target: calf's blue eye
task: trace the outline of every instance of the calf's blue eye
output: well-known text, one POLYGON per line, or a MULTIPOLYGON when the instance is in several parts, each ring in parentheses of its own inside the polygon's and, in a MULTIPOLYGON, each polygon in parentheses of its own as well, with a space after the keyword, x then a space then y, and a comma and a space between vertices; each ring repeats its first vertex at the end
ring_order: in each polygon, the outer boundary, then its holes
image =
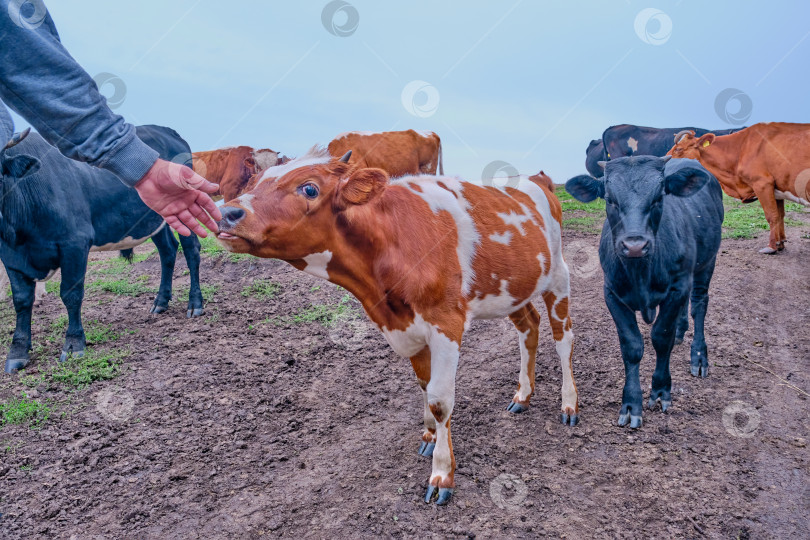
POLYGON ((314 184, 310 183, 306 184, 302 187, 302 193, 308 198, 313 199, 318 196, 319 192, 318 187, 314 184))

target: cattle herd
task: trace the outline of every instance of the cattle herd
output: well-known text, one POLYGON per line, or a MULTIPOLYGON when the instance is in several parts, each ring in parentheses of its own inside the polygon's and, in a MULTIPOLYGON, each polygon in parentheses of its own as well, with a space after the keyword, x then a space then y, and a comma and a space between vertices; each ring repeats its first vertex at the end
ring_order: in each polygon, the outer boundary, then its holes
MULTIPOLYGON (((193 153, 176 131, 160 126, 140 126, 137 135, 168 160, 181 161, 220 187, 222 220, 216 233, 219 242, 233 252, 284 260, 296 268, 339 285, 351 292, 397 354, 410 358, 424 401, 424 425, 418 453, 433 459, 424 502, 448 503, 453 493, 455 464, 450 431, 461 340, 473 319, 508 316, 518 332, 520 367, 517 389, 506 410, 518 414, 528 409, 535 384, 535 363, 541 317, 532 300, 542 298, 562 368, 561 422, 574 427, 580 418, 572 365, 574 338, 570 310, 569 268, 563 258, 561 206, 550 178, 544 174, 504 178, 500 185, 483 185, 443 174, 440 138, 433 132, 349 132, 292 160, 272 150, 244 146, 193 153)), ((765 123, 737 130, 711 132, 693 127, 661 129, 627 125, 612 126, 586 148, 586 174, 570 179, 564 188, 580 202, 604 199, 607 213, 599 247, 606 303, 618 332, 626 376, 617 424, 642 427, 643 396, 638 373, 645 344, 635 314, 649 324, 656 360, 648 406, 666 411, 672 404, 669 360, 674 345, 682 341, 692 315, 691 375, 708 377, 708 349, 704 334, 709 288, 717 257, 724 214, 722 192, 747 202, 759 199, 770 227, 769 243, 760 253, 774 254, 785 249, 784 200, 810 205, 810 124, 765 123)), ((60 362, 86 349, 81 310, 89 251, 114 250, 131 256, 133 247, 151 238, 161 258, 161 281, 151 312, 162 313, 169 305, 178 241, 164 221, 110 173, 65 158, 35 133, 16 134, 1 151, 0 256, 11 284, 16 323, 4 370, 12 374, 29 364, 32 310, 42 282, 61 268, 60 295, 69 316, 60 362)), ((199 280, 200 242, 194 235, 179 238, 191 277, 187 317, 204 314, 199 280)))

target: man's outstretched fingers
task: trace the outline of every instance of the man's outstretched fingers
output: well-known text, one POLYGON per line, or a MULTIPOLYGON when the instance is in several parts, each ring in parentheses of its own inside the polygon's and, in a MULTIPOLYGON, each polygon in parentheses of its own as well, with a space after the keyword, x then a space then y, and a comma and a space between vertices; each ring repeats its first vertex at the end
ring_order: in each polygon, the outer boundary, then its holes
POLYGON ((200 214, 193 212, 196 217, 208 228, 213 231, 217 231, 217 221, 223 219, 220 210, 207 194, 201 193, 197 196, 195 205, 191 207, 199 209, 200 214))
POLYGON ((206 237, 207 233, 205 229, 189 211, 190 210, 183 210, 177 214, 178 219, 189 229, 196 234, 201 237, 206 237))
POLYGON ((216 222, 207 214, 199 204, 195 204, 189 207, 190 213, 206 227, 212 231, 216 231, 218 227, 216 222))
POLYGON ((180 234, 184 236, 190 236, 191 232, 175 215, 172 215, 163 217, 169 226, 180 234))

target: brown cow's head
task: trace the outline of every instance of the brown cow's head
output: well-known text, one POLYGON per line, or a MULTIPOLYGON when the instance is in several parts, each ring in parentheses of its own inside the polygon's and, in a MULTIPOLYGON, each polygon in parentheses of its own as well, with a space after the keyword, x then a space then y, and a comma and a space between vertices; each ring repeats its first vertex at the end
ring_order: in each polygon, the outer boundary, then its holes
POLYGON ((684 158, 700 160, 701 152, 715 141, 715 134, 708 133, 696 139, 694 131, 689 130, 680 132, 675 135, 675 144, 667 154, 677 158, 684 158))
POLYGON ((342 158, 319 164, 308 165, 293 169, 274 181, 262 182, 253 190, 221 207, 223 218, 219 223, 218 240, 229 250, 240 253, 249 253, 259 257, 295 260, 333 248, 333 240, 339 215, 378 197, 388 183, 388 175, 380 169, 365 169, 353 170, 348 163, 350 152, 342 158))

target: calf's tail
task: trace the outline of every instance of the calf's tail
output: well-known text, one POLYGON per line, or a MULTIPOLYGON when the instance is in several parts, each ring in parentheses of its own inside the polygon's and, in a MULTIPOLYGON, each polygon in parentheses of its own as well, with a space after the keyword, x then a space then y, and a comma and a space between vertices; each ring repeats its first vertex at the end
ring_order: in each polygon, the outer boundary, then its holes
POLYGON ((127 249, 121 250, 119 251, 121 257, 127 260, 127 262, 131 263, 133 262, 134 254, 134 249, 130 248, 131 249, 127 249))

